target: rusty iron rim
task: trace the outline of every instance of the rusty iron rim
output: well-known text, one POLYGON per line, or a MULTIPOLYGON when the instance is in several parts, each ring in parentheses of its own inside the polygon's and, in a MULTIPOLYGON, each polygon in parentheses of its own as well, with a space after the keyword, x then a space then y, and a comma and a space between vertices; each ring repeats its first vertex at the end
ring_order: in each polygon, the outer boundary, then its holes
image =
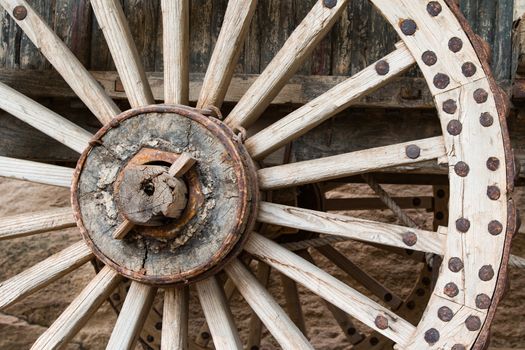
POLYGON ((237 141, 237 137, 230 128, 217 119, 200 114, 198 109, 175 105, 152 105, 140 108, 128 110, 122 113, 98 131, 80 157, 74 172, 71 188, 71 201, 73 209, 73 213, 83 239, 93 252, 96 257, 125 277, 144 283, 161 286, 187 284, 197 282, 217 273, 230 261, 240 253, 245 242, 255 224, 259 198, 256 168, 243 144, 237 141), (121 266, 102 253, 92 240, 84 224, 77 194, 80 179, 84 165, 91 151, 100 144, 103 136, 110 130, 117 127, 122 122, 132 117, 149 113, 167 113, 178 114, 198 123, 216 136, 225 147, 229 150, 232 157, 240 166, 235 169, 237 175, 239 192, 242 196, 241 204, 235 214, 236 220, 233 232, 229 233, 220 250, 213 255, 205 264, 178 274, 167 276, 148 276, 121 266))

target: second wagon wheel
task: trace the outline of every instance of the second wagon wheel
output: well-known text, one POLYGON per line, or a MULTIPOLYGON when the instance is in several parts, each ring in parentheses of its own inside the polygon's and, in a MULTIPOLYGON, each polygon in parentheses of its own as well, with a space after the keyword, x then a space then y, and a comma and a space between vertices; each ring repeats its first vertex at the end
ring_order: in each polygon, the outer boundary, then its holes
POLYGON ((256 0, 230 0, 196 108, 188 107, 188 1, 162 1, 164 33, 165 104, 156 104, 118 0, 91 0, 92 7, 105 36, 132 109, 121 112, 99 84, 24 0, 0 0, 1 4, 104 126, 94 136, 4 84, 0 84, 1 108, 82 154, 75 169, 0 156, 0 175, 71 188, 72 208, 1 219, 0 240, 78 225, 83 240, 0 284, 0 308, 5 308, 95 258, 105 266, 34 345, 33 349, 53 349, 66 345, 125 277, 132 281, 107 347, 109 349, 132 349, 159 287, 165 291, 161 343, 162 349, 183 349, 188 342, 188 285, 196 289, 216 349, 239 349, 243 346, 217 276, 223 271, 279 344, 286 349, 311 349, 309 341, 252 273, 246 263, 253 259, 287 276, 404 349, 482 349, 487 340, 489 327, 505 286, 510 241, 515 228, 515 214, 510 197, 513 179, 513 162, 505 125, 506 107, 504 97, 492 79, 483 46, 464 21, 453 1, 399 0, 370 0, 401 37, 393 52, 268 127, 246 138, 245 130, 255 122, 332 26, 349 2, 344 0, 318 0, 285 44, 223 121, 220 109, 256 5, 256 0), (433 96, 444 135, 318 159, 267 167, 260 161, 267 155, 304 134, 415 65, 419 66, 433 96), (424 161, 448 164, 450 189, 449 225, 432 231, 384 223, 272 202, 272 192, 424 161), (353 289, 313 264, 308 256, 296 254, 265 233, 265 224, 321 234, 321 238, 333 236, 441 256, 443 262, 422 318, 413 324, 386 307, 353 289))

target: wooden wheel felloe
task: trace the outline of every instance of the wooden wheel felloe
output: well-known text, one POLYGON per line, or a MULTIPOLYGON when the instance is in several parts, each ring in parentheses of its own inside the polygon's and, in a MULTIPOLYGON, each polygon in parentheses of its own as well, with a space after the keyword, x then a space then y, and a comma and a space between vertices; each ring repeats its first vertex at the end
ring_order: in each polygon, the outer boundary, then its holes
MULTIPOLYGON (((323 298, 342 327, 351 327, 353 318, 402 349, 482 349, 487 341, 489 327, 505 286, 510 243, 515 227, 515 212, 510 195, 513 189, 514 166, 505 123, 507 109, 505 99, 491 76, 482 44, 469 28, 453 1, 401 0, 370 0, 401 37, 393 52, 262 130, 249 132, 286 83, 338 19, 348 0, 318 0, 278 53, 222 122, 221 106, 256 7, 256 0, 230 0, 196 108, 189 107, 188 59, 189 1, 163 1, 165 104, 156 104, 119 1, 90 1, 106 40, 132 109, 122 112, 96 81, 24 0, 0 0, 3 6, 104 126, 95 136, 4 84, 0 84, 1 108, 81 154, 76 169, 0 156, 0 176, 71 188, 73 210, 62 209, 0 220, 0 240, 78 225, 84 240, 0 284, 0 308, 5 308, 95 258, 104 265, 93 280, 34 345, 34 349, 57 349, 69 341, 116 288, 123 289, 124 277, 131 280, 125 300, 117 306, 121 310, 107 349, 131 349, 145 324, 158 288, 164 289, 161 348, 188 349, 188 285, 196 291, 216 349, 239 349, 243 346, 227 300, 236 289, 280 345, 287 349, 311 349, 298 308, 296 282, 323 298), (265 168, 263 159, 415 66, 419 66, 434 99, 443 135, 265 168), (426 160, 448 167, 450 191, 448 224, 433 231, 369 220, 297 206, 293 188, 404 166, 416 166, 426 160), (433 291, 421 318, 410 322, 398 308, 402 301, 392 296, 377 302, 319 268, 305 248, 313 247, 343 265, 352 263, 330 246, 334 236, 401 251, 409 249, 443 262, 431 284, 429 275, 420 283, 433 291), (265 288, 271 270, 281 273, 287 288, 287 313, 265 288), (295 244, 319 238, 323 243, 294 250, 280 239, 287 235, 297 237, 295 244), (257 276, 250 269, 250 261, 257 260, 257 276)), ((364 286, 385 296, 384 287, 363 275, 364 286)), ((259 323, 248 342, 256 346, 259 323)))

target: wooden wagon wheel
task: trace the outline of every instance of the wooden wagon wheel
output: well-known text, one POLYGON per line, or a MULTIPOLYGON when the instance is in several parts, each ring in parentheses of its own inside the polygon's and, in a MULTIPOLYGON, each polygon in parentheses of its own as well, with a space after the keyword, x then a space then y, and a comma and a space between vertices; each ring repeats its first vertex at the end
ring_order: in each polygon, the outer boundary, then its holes
POLYGON ((223 270, 280 345, 288 349, 312 348, 307 339, 239 258, 241 251, 302 285, 404 349, 482 349, 487 340, 489 326, 505 286, 510 241, 515 228, 515 212, 510 198, 514 171, 505 122, 507 112, 504 97, 492 79, 483 45, 468 27, 452 0, 371 0, 402 38, 392 53, 267 128, 246 139, 245 129, 254 123, 332 25, 348 2, 344 0, 319 0, 279 52, 223 122, 219 121, 220 108, 257 1, 230 1, 196 108, 188 107, 188 1, 162 1, 164 32, 165 104, 156 105, 118 0, 91 0, 94 12, 102 28, 132 108, 122 113, 97 82, 24 0, 0 0, 4 7, 104 126, 95 136, 5 85, 0 84, 1 108, 82 154, 76 169, 4 157, 0 157, 0 175, 71 188, 72 208, 1 219, 0 239, 8 239, 78 225, 84 240, 0 284, 0 308, 5 308, 96 257, 106 265, 35 344, 34 349, 58 348, 70 340, 125 277, 132 281, 107 349, 128 349, 135 343, 159 286, 165 290, 161 348, 184 348, 187 341, 187 285, 195 285, 216 349, 235 349, 243 347, 216 274, 223 270), (443 136, 255 170, 263 157, 305 133, 399 75, 417 63, 433 95, 443 130, 443 136), (272 191, 431 160, 448 165, 450 183, 449 224, 433 232, 269 202, 267 194, 272 191), (423 316, 416 325, 346 285, 308 261, 258 232, 261 224, 274 225, 433 254, 443 257, 443 264, 423 316))

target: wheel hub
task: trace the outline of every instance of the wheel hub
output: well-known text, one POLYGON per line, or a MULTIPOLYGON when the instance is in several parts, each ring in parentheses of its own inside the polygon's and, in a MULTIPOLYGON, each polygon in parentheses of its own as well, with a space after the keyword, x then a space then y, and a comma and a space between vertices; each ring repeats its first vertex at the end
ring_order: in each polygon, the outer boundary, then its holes
POLYGON ((258 191, 254 165, 244 147, 230 129, 218 120, 207 117, 188 107, 162 105, 127 111, 99 131, 78 162, 72 186, 72 200, 78 225, 84 238, 96 256, 128 278, 158 285, 188 283, 201 279, 215 272, 239 252, 247 233, 252 229, 256 212, 258 191), (196 160, 195 164, 180 177, 171 176, 168 168, 184 154, 188 154, 196 160), (123 221, 133 223, 133 228, 122 240, 114 239, 112 234, 123 221))

